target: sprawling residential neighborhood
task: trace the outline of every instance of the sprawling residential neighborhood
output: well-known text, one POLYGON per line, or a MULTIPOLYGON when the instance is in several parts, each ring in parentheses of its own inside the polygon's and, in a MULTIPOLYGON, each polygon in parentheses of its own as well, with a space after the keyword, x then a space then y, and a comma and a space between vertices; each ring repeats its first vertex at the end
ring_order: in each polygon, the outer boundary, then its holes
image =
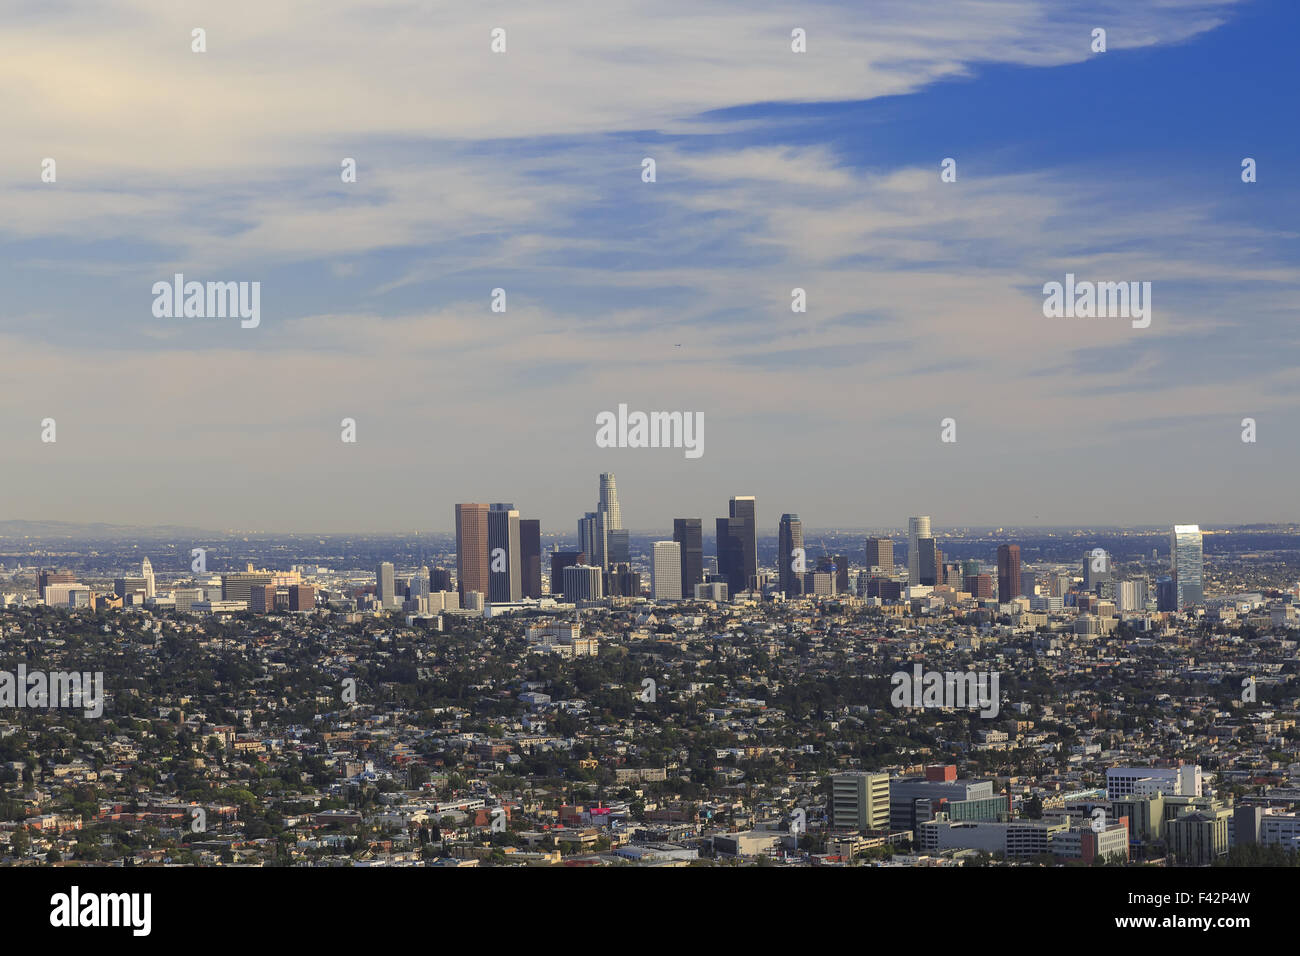
POLYGON ((59 556, 64 568, 7 561, 1 573, 0 850, 5 865, 422 866, 1182 866, 1295 862, 1300 830, 1297 552, 1242 531, 1203 535, 1179 525, 1163 554, 1109 553, 1058 535, 997 546, 997 561, 946 562, 941 553, 993 547, 977 534, 931 535, 928 517, 910 524, 920 563, 894 562, 890 537, 875 534, 850 557, 797 555, 809 568, 791 577, 757 559, 783 553, 797 529, 785 517, 776 541, 760 540, 745 590, 729 591, 726 547, 717 574, 708 559, 693 599, 680 597, 681 561, 664 565, 665 542, 633 537, 627 561, 598 567, 560 549, 541 596, 493 602, 459 587, 477 553, 470 534, 446 545, 443 565, 337 570, 318 564, 206 572, 173 560, 108 570, 117 558, 59 556), (1046 554, 1073 547, 1082 560, 1021 562, 1021 553, 1046 554), (1166 593, 1193 592, 1194 600, 1163 610, 1166 593), (593 595, 573 569, 589 567, 600 588, 593 595))

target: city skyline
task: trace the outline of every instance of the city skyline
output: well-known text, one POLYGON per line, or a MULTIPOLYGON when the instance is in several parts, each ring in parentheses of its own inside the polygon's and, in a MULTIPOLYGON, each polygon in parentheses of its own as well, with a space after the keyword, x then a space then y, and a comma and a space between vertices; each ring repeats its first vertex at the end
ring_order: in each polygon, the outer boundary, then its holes
MULTIPOLYGON (((628 528, 623 525, 615 472, 601 472, 598 476, 599 498, 597 510, 579 513, 575 541, 598 566, 616 562, 611 556, 611 532, 618 532, 614 547, 621 550, 616 560, 623 562, 629 534, 654 535, 675 528, 681 514, 663 519, 660 524, 628 528)), ((932 532, 930 515, 910 516, 901 524, 810 524, 802 521, 797 513, 782 513, 774 525, 779 536, 786 517, 794 520, 800 541, 804 531, 895 533, 908 545, 908 564, 913 583, 919 583, 917 563, 925 547, 918 543, 944 536, 939 532, 932 532)), ((493 512, 506 511, 513 513, 518 523, 520 513, 513 504, 456 504, 450 528, 410 527, 396 529, 332 531, 313 529, 303 532, 276 528, 254 531, 250 529, 189 529, 220 533, 296 534, 317 532, 334 534, 347 533, 402 536, 426 534, 460 535, 461 508, 483 509, 484 522, 490 525, 493 512)), ((1177 526, 1185 514, 1166 521, 1131 524, 1037 524, 1020 521, 981 525, 957 521, 937 523, 939 531, 984 530, 1079 530, 1083 529, 1150 530, 1177 526)), ((716 541, 723 523, 735 517, 736 501, 747 502, 751 511, 757 495, 729 495, 728 515, 715 518, 714 534, 705 533, 708 525, 698 531, 702 540, 716 541)), ((566 521, 531 518, 519 523, 536 526, 536 534, 554 537, 566 521)), ((523 571, 515 567, 520 546, 517 528, 510 539, 502 538, 502 542, 515 541, 513 550, 506 542, 513 578, 522 580, 523 571)), ((1295 522, 1219 522, 1221 528, 1246 527, 1260 524, 1286 527, 1295 522)), ((766 525, 751 520, 747 534, 758 534, 766 525)), ((933 576, 935 560, 942 560, 942 551, 930 555, 929 575, 933 576)), ((692 518, 704 519, 708 510, 696 508, 692 518)), ((21 522, 0 519, 0 526, 21 522)), ((1203 531, 1211 525, 1203 521, 1199 523, 1203 531)))
MULTIPOLYGON (((1288 920, 1270 870, 1300 866, 1300 289, 1298 0, 655 0, 454 3, 449 0, 18 0, 0 11, 0 358, 0 867, 24 874, 12 908, 20 927, 185 942, 200 911, 177 870, 254 892, 273 883, 290 905, 320 896, 298 873, 319 868, 378 916, 429 884, 535 883, 597 867, 611 882, 638 869, 711 871, 723 882, 801 867, 846 890, 869 872, 886 912, 918 917, 952 904, 1026 922, 1025 939, 1159 928, 1240 936, 1288 920)), ((272 935, 339 942, 338 919, 306 907, 272 935)))
MULTIPOLYGON (((739 519, 740 525, 715 541, 715 571, 709 571, 690 529, 701 526, 700 518, 676 518, 673 540, 651 541, 649 562, 592 563, 582 551, 551 550, 549 588, 543 588, 540 572, 543 554, 531 531, 521 537, 519 525, 537 526, 537 521, 522 521, 511 504, 457 504, 456 516, 464 531, 457 538, 453 560, 458 575, 470 573, 470 586, 459 580, 453 593, 448 568, 420 559, 419 566, 383 560, 373 567, 375 609, 394 611, 406 585, 408 598, 433 602, 420 613, 449 608, 449 596, 460 607, 479 612, 496 605, 505 611, 523 609, 525 599, 562 596, 564 600, 639 599, 670 603, 702 597, 697 588, 716 589, 714 600, 740 596, 797 600, 815 596, 922 597, 941 590, 977 600, 993 597, 992 576, 982 573, 979 559, 947 563, 932 533, 920 537, 919 583, 915 567, 878 568, 881 546, 892 552, 890 539, 864 538, 861 563, 845 553, 832 554, 823 540, 821 557, 808 559, 797 514, 781 515, 775 554, 766 562, 754 547, 752 560, 741 544, 752 526, 756 503, 752 497, 736 496, 728 503, 732 519, 718 519, 719 528, 739 519), (491 566, 487 593, 472 584, 484 562, 491 566), (477 533, 483 514, 488 516, 487 540, 477 533)), ((1081 585, 1119 611, 1192 612, 1206 604, 1203 532, 1198 525, 1175 525, 1170 531, 1167 574, 1156 573, 1154 583, 1144 555, 1118 579, 1112 557, 1102 547, 1085 550, 1080 571, 1081 585)), ((1033 563, 1055 567, 1040 594, 1040 572, 1021 564, 1019 543, 1001 543, 996 546, 997 603, 1005 608, 1022 599, 1033 612, 1054 610, 1046 594, 1059 601, 1076 583, 1072 573, 1059 570, 1071 562, 1050 559, 1033 563)), ((214 573, 192 566, 192 581, 220 579, 222 601, 242 601, 246 609, 265 614, 277 609, 277 585, 284 606, 297 611, 301 602, 291 587, 301 584, 300 567, 258 569, 248 560, 243 570, 214 573)), ((92 591, 71 572, 40 566, 37 581, 42 599, 71 607, 93 606, 92 591)), ((146 555, 140 559, 140 576, 114 579, 119 598, 138 591, 139 601, 151 601, 157 593, 151 559, 146 555)), ((928 515, 910 518, 911 531, 929 531, 928 515)), ((190 609, 195 592, 184 592, 186 610, 190 609)), ((234 605, 222 605, 218 613, 234 612, 234 605)), ((1158 563, 1159 548, 1149 556, 1158 563)))
MULTIPOLYGON (((211 527, 152 525, 114 525, 50 521, 36 521, 29 524, 55 528, 49 535, 66 537, 69 533, 64 528, 76 529, 75 537, 84 541, 109 540, 133 540, 137 534, 142 542, 161 540, 154 532, 161 531, 183 535, 194 534, 220 536, 257 535, 261 536, 308 537, 319 534, 335 537, 389 537, 401 539, 431 535, 455 538, 454 520, 447 528, 407 527, 371 529, 351 528, 329 531, 321 529, 294 530, 242 527, 218 528, 211 527), (109 532, 97 532, 92 529, 105 527, 109 532)), ((1170 527, 1186 516, 1181 515, 1167 521, 1151 521, 1128 524, 1101 523, 1041 524, 1014 522, 983 524, 944 521, 935 523, 935 534, 941 538, 970 532, 993 533, 1081 531, 1162 534, 1168 538, 1170 527)), ((816 525, 801 522, 805 533, 850 533, 870 536, 890 535, 895 545, 907 542, 908 535, 906 523, 866 524, 847 523, 816 525)), ((1294 529, 1300 526, 1300 520, 1281 520, 1274 522, 1198 522, 1203 533, 1210 534, 1228 533, 1234 530, 1263 528, 1294 529)), ((677 517, 669 517, 662 523, 622 529, 639 538, 671 533, 677 517)), ((562 519, 549 526, 543 521, 540 530, 543 536, 576 540, 577 536, 565 527, 574 522, 562 519)), ((760 536, 777 537, 779 530, 779 518, 768 527, 760 522, 758 527, 760 536)), ((24 525, 28 522, 0 520, 0 538, 4 537, 3 528, 9 525, 24 525)), ((41 538, 45 536, 25 527, 22 537, 41 538)), ((717 535, 711 531, 701 534, 704 540, 714 541, 717 535)), ((698 517, 708 518, 707 509, 697 509, 698 517)))

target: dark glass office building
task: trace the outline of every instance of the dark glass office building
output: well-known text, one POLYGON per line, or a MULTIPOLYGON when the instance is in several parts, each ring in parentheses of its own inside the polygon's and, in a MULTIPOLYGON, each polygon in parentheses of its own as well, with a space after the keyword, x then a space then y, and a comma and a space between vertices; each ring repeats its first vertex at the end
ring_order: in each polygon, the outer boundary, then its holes
POLYGON ((936 586, 942 583, 942 552, 937 548, 936 541, 933 537, 920 537, 918 541, 919 559, 918 563, 919 579, 918 584, 925 586, 936 586))
POLYGON ((807 570, 805 558, 796 569, 796 552, 803 549, 804 545, 801 520, 797 514, 787 513, 781 516, 778 532, 778 587, 789 598, 801 593, 803 573, 807 570))
POLYGON ((997 553, 998 573, 998 599, 1000 603, 1008 603, 1021 594, 1021 563, 1019 546, 1014 544, 1003 544, 998 547, 997 553))
POLYGON ((717 546, 719 573, 725 577, 732 595, 749 589, 757 574, 756 503, 754 496, 737 496, 730 500, 729 517, 717 519, 717 546))
POLYGON ((579 565, 585 565, 587 561, 586 553, 581 551, 568 551, 564 552, 556 551, 551 554, 551 596, 560 596, 564 594, 564 568, 579 565))
POLYGON ((702 520, 698 518, 675 518, 674 524, 673 540, 681 546, 681 574, 682 596, 685 600, 694 598, 696 585, 704 582, 704 563, 702 537, 702 520))
POLYGON ((540 526, 540 519, 520 519, 519 526, 522 582, 523 580, 523 597, 528 598, 542 598, 540 526))

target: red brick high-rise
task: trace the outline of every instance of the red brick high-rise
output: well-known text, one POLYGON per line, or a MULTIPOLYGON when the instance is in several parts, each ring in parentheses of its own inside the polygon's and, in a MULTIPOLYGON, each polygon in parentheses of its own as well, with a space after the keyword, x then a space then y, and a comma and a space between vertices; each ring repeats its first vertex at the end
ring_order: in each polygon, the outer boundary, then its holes
POLYGON ((998 599, 1000 603, 1008 603, 1021 594, 1021 570, 1020 549, 1018 545, 1012 544, 1003 544, 998 547, 997 557, 998 567, 998 599))
POLYGON ((485 503, 457 503, 455 507, 457 547, 458 588, 463 608, 468 592, 477 591, 487 597, 489 593, 488 516, 489 506, 485 503))
POLYGON ((275 609, 276 589, 273 585, 252 585, 250 589, 249 610, 254 613, 273 613, 275 609))
POLYGON ((289 610, 296 612, 315 610, 315 587, 304 585, 292 585, 289 589, 289 610))

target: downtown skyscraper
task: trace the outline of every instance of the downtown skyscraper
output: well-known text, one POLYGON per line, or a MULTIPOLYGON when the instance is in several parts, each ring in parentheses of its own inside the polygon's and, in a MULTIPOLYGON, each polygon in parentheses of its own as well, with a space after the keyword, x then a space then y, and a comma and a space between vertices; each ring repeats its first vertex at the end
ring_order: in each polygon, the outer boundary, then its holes
POLYGON ((623 526, 615 479, 615 475, 611 471, 600 475, 598 511, 604 513, 607 517, 607 529, 612 530, 621 530, 623 526))
POLYGON ((781 516, 778 531, 778 586, 788 599, 803 592, 803 573, 806 569, 802 524, 798 514, 786 513, 781 516))
POLYGON ((681 546, 681 590, 683 598, 690 599, 695 596, 695 586, 704 582, 703 561, 702 518, 675 518, 674 524, 673 540, 681 546))
POLYGON ((997 550, 998 578, 998 599, 1000 603, 1008 603, 1021 594, 1021 568, 1020 547, 1015 544, 1001 544, 997 550))
POLYGON ((492 603, 518 602, 522 597, 522 567, 519 512, 510 503, 493 503, 489 508, 487 519, 489 566, 489 582, 488 601, 492 603))
POLYGON ((1184 610, 1204 603, 1203 578, 1203 538, 1199 525, 1174 525, 1171 537, 1171 567, 1177 610, 1184 610))
POLYGON ((522 589, 524 598, 542 598, 542 562, 540 532, 540 519, 522 519, 519 524, 520 534, 522 589))
POLYGON ((604 568, 607 562, 607 543, 608 539, 604 520, 599 512, 588 512, 578 521, 578 539, 580 551, 587 555, 587 561, 593 566, 604 568))
POLYGON ((600 568, 588 565, 570 565, 563 568, 563 593, 567 601, 584 601, 597 600, 604 596, 603 583, 603 574, 600 568))
POLYGON ((681 545, 674 541, 658 541, 653 544, 652 559, 652 595, 654 600, 681 600, 684 596, 681 589, 682 576, 681 567, 681 545))
POLYGON ((564 569, 576 565, 586 565, 588 559, 583 551, 570 551, 562 552, 557 550, 550 553, 550 594, 557 597, 564 594, 564 569))
POLYGON ((394 565, 390 562, 380 562, 376 568, 376 598, 380 606, 385 609, 393 608, 396 604, 395 571, 394 565))
POLYGON ((931 537, 930 516, 909 517, 908 532, 908 551, 909 585, 921 585, 921 570, 920 539, 931 537))
POLYGON ((719 573, 725 578, 732 595, 749 589, 757 576, 756 500, 754 496, 736 496, 729 500, 729 517, 716 519, 718 566, 719 573))
POLYGON ((466 606, 466 595, 470 592, 478 592, 486 597, 489 588, 488 527, 488 505, 484 503, 457 503, 455 509, 457 548, 457 584, 462 606, 466 606))
POLYGON ((605 566, 610 567, 620 563, 627 564, 630 560, 629 532, 624 528, 614 474, 608 472, 600 474, 600 484, 597 514, 604 520, 606 545, 605 566))
POLYGON ((619 502, 614 473, 608 472, 599 475, 599 497, 596 511, 587 513, 579 520, 578 535, 580 549, 586 553, 591 564, 605 570, 616 564, 629 562, 629 536, 622 524, 621 507, 619 502))
POLYGON ((865 561, 868 569, 879 567, 882 574, 892 574, 894 569, 893 546, 893 540, 886 538, 871 537, 866 539, 865 554, 865 561))
POLYGON ((917 539, 918 561, 918 584, 924 586, 937 586, 945 583, 944 574, 944 558, 943 553, 937 546, 937 540, 931 536, 922 536, 917 539))

